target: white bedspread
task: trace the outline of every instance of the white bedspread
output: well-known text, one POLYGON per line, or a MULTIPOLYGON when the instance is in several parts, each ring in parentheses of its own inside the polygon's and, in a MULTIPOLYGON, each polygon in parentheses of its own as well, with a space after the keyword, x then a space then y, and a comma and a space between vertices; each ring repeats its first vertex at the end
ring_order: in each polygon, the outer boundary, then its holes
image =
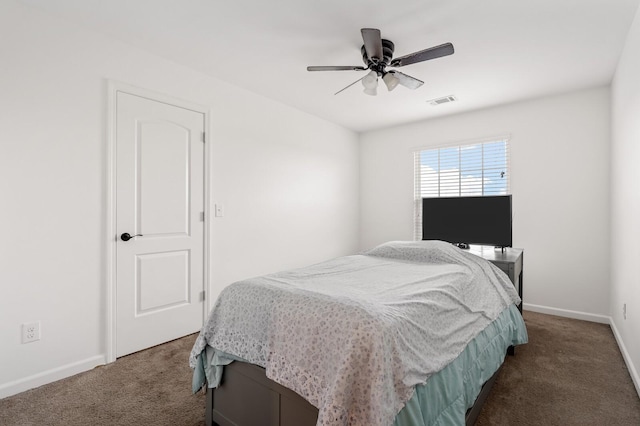
POLYGON ((510 304, 519 302, 519 297, 506 275, 489 262, 443 242, 435 241, 386 243, 359 255, 342 257, 308 267, 245 280, 228 286, 221 294, 191 353, 190 363, 193 369, 205 345, 239 357, 265 368, 267 377, 297 392, 319 409, 318 425, 347 425, 388 426, 412 394, 415 385, 423 383, 457 357, 468 343, 510 304))

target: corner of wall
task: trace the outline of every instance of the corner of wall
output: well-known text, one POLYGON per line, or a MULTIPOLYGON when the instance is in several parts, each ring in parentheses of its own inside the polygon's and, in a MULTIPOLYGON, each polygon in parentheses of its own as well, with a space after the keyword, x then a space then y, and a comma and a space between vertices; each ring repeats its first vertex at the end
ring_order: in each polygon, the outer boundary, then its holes
POLYGON ((628 369, 636 390, 640 398, 640 376, 625 345, 620 334, 613 318, 610 318, 610 325, 615 338, 617 342, 626 365, 628 369))

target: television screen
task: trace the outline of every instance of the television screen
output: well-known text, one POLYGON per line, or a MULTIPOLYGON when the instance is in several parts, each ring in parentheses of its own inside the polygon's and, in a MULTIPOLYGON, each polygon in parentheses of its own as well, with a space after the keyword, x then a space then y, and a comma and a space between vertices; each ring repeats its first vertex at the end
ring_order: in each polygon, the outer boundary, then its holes
POLYGON ((511 195, 503 196, 450 197, 428 198, 422 198, 422 240, 441 240, 453 243, 461 243, 512 247, 512 218, 511 195))

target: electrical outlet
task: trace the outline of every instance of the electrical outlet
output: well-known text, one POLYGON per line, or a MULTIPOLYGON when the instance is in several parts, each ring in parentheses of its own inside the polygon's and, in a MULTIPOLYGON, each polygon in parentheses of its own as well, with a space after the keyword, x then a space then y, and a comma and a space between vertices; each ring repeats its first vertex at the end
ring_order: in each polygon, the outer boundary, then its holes
POLYGON ((623 317, 626 321, 627 317, 627 306, 625 302, 623 305, 623 317))
POLYGON ((22 344, 27 343, 35 341, 40 340, 40 320, 35 322, 27 323, 22 324, 22 344))

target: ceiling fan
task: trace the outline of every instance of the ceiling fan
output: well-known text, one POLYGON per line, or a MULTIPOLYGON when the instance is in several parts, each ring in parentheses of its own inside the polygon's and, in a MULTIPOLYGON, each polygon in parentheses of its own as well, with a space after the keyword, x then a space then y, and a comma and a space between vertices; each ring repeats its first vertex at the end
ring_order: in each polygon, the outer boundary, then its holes
POLYGON ((362 71, 371 70, 365 76, 335 93, 336 95, 360 81, 364 87, 364 93, 373 96, 377 95, 378 77, 382 78, 389 92, 399 85, 412 89, 418 89, 425 82, 395 70, 386 70, 387 66, 396 68, 453 54, 455 49, 451 43, 447 43, 429 48, 400 57, 392 59, 394 48, 394 43, 381 37, 380 29, 364 28, 360 30, 365 44, 361 48, 362 58, 366 66, 308 66, 307 71, 343 71, 347 70, 362 71))

